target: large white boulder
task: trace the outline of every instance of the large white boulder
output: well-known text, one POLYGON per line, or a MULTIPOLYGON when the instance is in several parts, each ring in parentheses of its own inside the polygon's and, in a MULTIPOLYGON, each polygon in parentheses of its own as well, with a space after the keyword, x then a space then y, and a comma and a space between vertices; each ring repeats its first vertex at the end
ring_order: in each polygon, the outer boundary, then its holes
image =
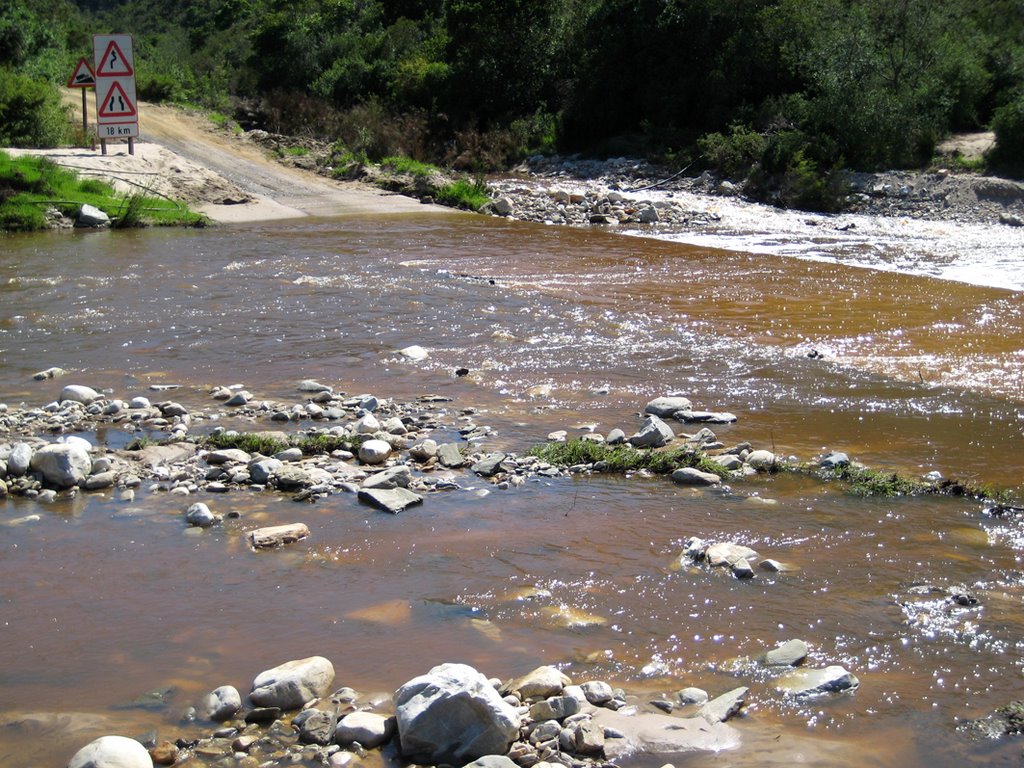
POLYGON ((81 385, 69 385, 64 387, 59 398, 60 402, 70 401, 77 402, 87 405, 102 398, 101 394, 95 390, 87 386, 81 385))
POLYGON ((146 748, 140 743, 127 737, 112 735, 99 738, 79 750, 70 760, 67 768, 153 768, 153 762, 146 748))
POLYGON ((394 698, 401 754, 424 764, 440 764, 463 765, 483 756, 505 754, 513 740, 518 736, 520 721, 516 710, 505 702, 485 677, 472 667, 462 664, 442 664, 403 685, 396 692, 394 698))
POLYGON ((263 707, 279 707, 284 710, 298 709, 308 702, 326 695, 329 691, 335 675, 334 667, 328 659, 318 656, 290 661, 261 673, 254 679, 249 697, 254 704, 263 707))
POLYGON ((83 483, 91 472, 92 462, 88 452, 76 444, 50 444, 34 452, 31 461, 31 469, 42 474, 45 484, 61 489, 69 488, 83 483))

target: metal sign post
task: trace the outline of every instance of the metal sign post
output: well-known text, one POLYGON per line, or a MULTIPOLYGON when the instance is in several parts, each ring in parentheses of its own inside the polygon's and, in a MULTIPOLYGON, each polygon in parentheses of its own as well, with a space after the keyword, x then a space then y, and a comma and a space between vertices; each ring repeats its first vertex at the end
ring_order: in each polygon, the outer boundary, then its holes
POLYGON ((111 138, 124 138, 128 140, 129 154, 134 154, 134 138, 139 137, 139 130, 132 36, 125 34, 94 35, 94 52, 96 87, 97 120, 98 132, 101 139, 102 154, 106 154, 106 139, 111 138))
POLYGON ((88 58, 81 57, 75 69, 67 83, 67 88, 77 88, 81 90, 82 98, 82 120, 83 138, 88 135, 87 89, 95 87, 96 82, 95 75, 87 59, 88 58))

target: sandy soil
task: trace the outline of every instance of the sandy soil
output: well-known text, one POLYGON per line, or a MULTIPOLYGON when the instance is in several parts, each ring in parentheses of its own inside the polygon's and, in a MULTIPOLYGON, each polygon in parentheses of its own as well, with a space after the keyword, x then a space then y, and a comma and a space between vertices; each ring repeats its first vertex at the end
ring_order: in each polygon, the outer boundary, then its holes
MULTIPOLYGON (((13 154, 43 155, 82 174, 112 181, 120 191, 148 190, 155 194, 183 200, 215 221, 225 223, 301 217, 353 214, 413 212, 451 212, 444 207, 422 205, 417 201, 356 182, 338 182, 285 166, 268 157, 265 150, 242 138, 217 130, 206 119, 178 108, 140 103, 140 139, 135 142, 135 155, 129 155, 127 143, 109 142, 105 157, 99 150, 68 148, 45 150, 6 150, 13 154)), ((80 106, 77 94, 72 94, 68 102, 80 106)))

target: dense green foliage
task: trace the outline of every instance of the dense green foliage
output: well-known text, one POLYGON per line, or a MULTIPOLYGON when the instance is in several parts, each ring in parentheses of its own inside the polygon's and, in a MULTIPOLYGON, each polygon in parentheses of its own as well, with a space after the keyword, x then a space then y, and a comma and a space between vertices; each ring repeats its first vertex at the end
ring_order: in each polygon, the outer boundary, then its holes
POLYGON ((94 179, 82 179, 74 172, 60 167, 45 158, 35 157, 12 158, 5 152, 0 151, 0 231, 27 231, 43 229, 47 226, 44 210, 51 206, 72 217, 83 204, 89 204, 107 213, 114 227, 133 227, 148 224, 197 224, 201 217, 174 202, 141 194, 125 196, 119 195, 107 184, 94 179))
POLYGON ((913 167, 929 162, 936 141, 950 132, 996 126, 1002 167, 1020 155, 1021 95, 1024 91, 1024 4, 1017 0, 486 0, 55 0, 10 0, 0 12, 0 64, 38 81, 61 82, 78 55, 87 54, 91 32, 125 31, 135 35, 139 91, 142 98, 194 102, 232 115, 243 124, 282 132, 318 134, 340 142, 355 156, 376 160, 392 154, 479 171, 511 163, 529 152, 556 150, 651 154, 675 163, 714 168, 783 204, 828 208, 843 194, 841 168, 913 167))

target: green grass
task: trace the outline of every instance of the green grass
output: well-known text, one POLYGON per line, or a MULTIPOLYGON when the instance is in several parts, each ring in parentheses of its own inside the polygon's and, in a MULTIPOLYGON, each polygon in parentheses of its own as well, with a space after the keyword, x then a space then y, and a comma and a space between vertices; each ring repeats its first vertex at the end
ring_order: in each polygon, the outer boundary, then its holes
POLYGON ((832 471, 822 472, 824 477, 844 483, 853 494, 861 496, 885 496, 889 497, 917 495, 929 492, 932 486, 924 482, 910 479, 893 472, 875 470, 864 467, 845 466, 832 471))
POLYGON ((210 435, 202 439, 203 447, 216 450, 235 449, 241 450, 247 453, 258 453, 266 456, 270 456, 289 448, 289 442, 260 433, 239 433, 235 434, 221 433, 220 434, 210 435))
POLYGON ((480 180, 473 182, 465 180, 458 180, 440 188, 436 195, 437 202, 447 206, 477 211, 491 200, 486 193, 486 185, 480 180))
POLYGON ((787 466, 786 470, 811 475, 829 481, 836 481, 844 484, 851 493, 862 497, 876 496, 889 497, 927 495, 961 496, 977 500, 1006 504, 1013 500, 1012 494, 1006 489, 999 489, 986 484, 947 479, 935 483, 907 477, 896 472, 872 469, 861 466, 846 466, 834 470, 822 469, 815 465, 787 466))
POLYGON ((48 159, 40 157, 13 158, 0 150, 0 231, 30 231, 46 229, 47 223, 44 212, 49 207, 55 207, 67 216, 74 216, 82 204, 89 204, 107 213, 116 227, 139 226, 149 223, 163 225, 195 225, 203 218, 180 203, 142 193, 125 196, 117 194, 110 185, 95 179, 82 179, 75 172, 59 167, 48 159))
POLYGON ((305 156, 309 154, 310 150, 304 147, 298 146, 283 147, 282 154, 285 156, 292 156, 294 157, 305 156))
MULTIPOLYGON (((729 479, 732 475, 703 452, 688 448, 661 451, 636 449, 628 445, 613 446, 580 439, 576 439, 563 443, 547 443, 532 447, 527 454, 559 467, 601 464, 604 472, 625 473, 645 469, 657 474, 669 474, 680 467, 691 467, 729 479)), ((1012 493, 983 484, 946 479, 936 483, 909 478, 898 473, 857 466, 847 466, 832 470, 822 469, 815 464, 790 464, 780 461, 772 472, 788 472, 840 483, 851 493, 863 497, 893 497, 931 494, 964 497, 1003 504, 1013 503, 1012 493)))
POLYGON ((237 449, 253 454, 258 453, 268 457, 294 446, 300 448, 305 456, 329 454, 336 450, 346 450, 356 453, 364 438, 322 434, 310 435, 300 435, 284 440, 258 432, 232 434, 224 433, 208 436, 202 439, 203 447, 214 450, 237 449))
POLYGON ((427 177, 439 171, 437 167, 430 164, 421 162, 408 157, 396 156, 384 157, 379 164, 383 167, 398 173, 407 173, 417 177, 427 177))
POLYGON ((987 169, 988 164, 986 158, 982 156, 974 157, 966 157, 958 153, 950 155, 937 157, 932 161, 931 165, 932 169, 946 169, 960 173, 984 173, 987 169))
POLYGON ((611 446, 582 439, 576 439, 561 443, 548 443, 533 447, 528 454, 555 466, 564 467, 602 462, 604 471, 625 473, 645 469, 658 474, 668 474, 677 469, 685 467, 696 468, 725 478, 729 477, 729 472, 709 459, 703 452, 684 448, 667 451, 639 450, 628 445, 611 446))

